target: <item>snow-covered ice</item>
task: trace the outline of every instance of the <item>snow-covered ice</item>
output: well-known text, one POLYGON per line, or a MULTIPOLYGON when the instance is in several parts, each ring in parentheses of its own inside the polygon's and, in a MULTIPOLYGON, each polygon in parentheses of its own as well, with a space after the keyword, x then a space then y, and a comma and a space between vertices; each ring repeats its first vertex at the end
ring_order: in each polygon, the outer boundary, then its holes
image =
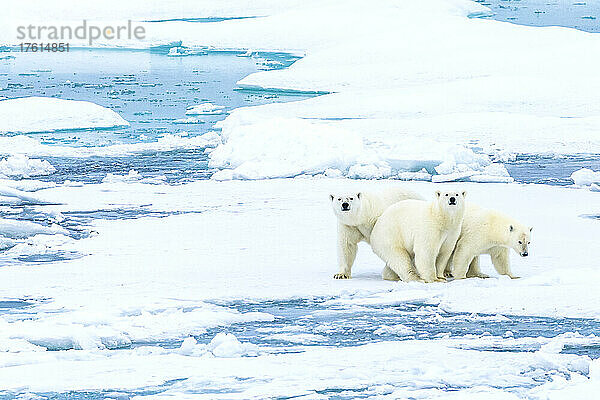
POLYGON ((7 100, 0 102, 0 134, 17 133, 49 132, 53 131, 95 128, 110 128, 130 125, 114 111, 90 102, 66 100, 41 97, 27 97, 7 100))
MULTIPOLYGON (((524 278, 515 281, 494 275, 489 259, 482 258, 483 270, 494 277, 435 284, 385 282, 379 276, 384 265, 363 245, 350 281, 335 281, 335 220, 326 201, 330 190, 364 190, 402 184, 429 197, 436 185, 426 182, 368 181, 324 178, 261 181, 197 182, 177 186, 144 184, 135 179, 75 187, 59 186, 36 192, 51 203, 60 199, 61 205, 34 206, 45 213, 87 212, 145 208, 156 213, 172 212, 171 216, 90 221, 94 236, 61 243, 64 232, 47 232, 61 240, 45 245, 61 247, 85 256, 37 267, 0 268, 0 299, 29 299, 31 307, 0 316, 5 354, 0 372, 0 386, 10 391, 136 390, 183 378, 179 383, 163 388, 164 395, 211 397, 197 388, 221 389, 231 399, 235 387, 241 398, 320 393, 328 388, 354 391, 367 389, 380 394, 428 398, 454 388, 464 394, 497 392, 533 398, 551 384, 551 391, 570 390, 572 382, 592 384, 596 362, 583 355, 549 353, 548 340, 532 332, 529 341, 506 334, 475 334, 471 339, 453 333, 424 341, 422 329, 391 322, 402 315, 421 315, 427 325, 466 322, 505 324, 514 331, 513 315, 553 318, 600 318, 596 305, 600 300, 594 284, 598 271, 590 263, 598 252, 599 223, 579 216, 596 212, 600 206, 597 194, 584 190, 537 185, 460 183, 467 189, 471 201, 504 211, 535 227, 530 258, 524 259, 512 255, 513 270, 524 278), (292 321, 294 330, 266 330, 260 346, 224 333, 240 324, 278 322, 267 303, 292 300, 327 298, 330 302, 292 321), (387 312, 389 320, 374 327, 382 343, 356 342, 353 347, 321 347, 335 332, 324 322, 311 326, 310 319, 340 316, 354 326, 354 314, 387 312), (540 352, 494 352, 491 348, 520 348, 524 346, 540 352), (53 371, 78 371, 75 379, 59 380, 53 371), (409 313, 393 308, 403 304, 422 304, 409 313), (82 349, 71 353, 39 351, 45 349, 82 349), (453 317, 433 317, 444 312, 467 313, 453 317), (32 381, 29 377, 44 369, 43 379, 32 381), (233 384, 233 376, 247 376, 250 380, 233 384), (299 354, 278 353, 289 345, 299 354), (261 305, 263 311, 253 311, 252 304, 261 305), (165 347, 155 343, 175 343, 165 347), (339 374, 341 364, 347 371, 339 374)), ((596 336, 564 337, 565 346, 593 345, 600 341, 596 336)), ((27 226, 16 222, 5 227, 27 226)))
POLYGON ((594 171, 588 168, 583 168, 576 171, 571 174, 571 179, 575 184, 575 185, 592 187, 594 185, 598 185, 600 182, 600 171, 594 171))

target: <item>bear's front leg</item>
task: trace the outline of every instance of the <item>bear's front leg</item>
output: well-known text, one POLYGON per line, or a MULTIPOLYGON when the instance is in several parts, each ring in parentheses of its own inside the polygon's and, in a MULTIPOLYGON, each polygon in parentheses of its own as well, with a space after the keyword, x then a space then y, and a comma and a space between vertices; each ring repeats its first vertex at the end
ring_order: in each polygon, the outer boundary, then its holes
POLYGON ((435 282, 440 281, 437 276, 436 265, 436 257, 438 253, 432 249, 429 245, 422 244, 415 246, 415 267, 417 272, 422 280, 427 283, 435 282))
POLYGON ((334 275, 334 279, 351 279, 351 270, 356 257, 357 249, 358 248, 357 244, 362 239, 362 235, 357 228, 340 224, 338 227, 338 263, 339 271, 334 275))
POLYGON ((507 248, 498 246, 491 249, 489 253, 491 257, 492 263, 497 272, 502 275, 506 275, 513 279, 518 279, 519 277, 512 274, 510 266, 510 250, 507 248))
POLYGON ((445 241, 442 246, 436 260, 436 274, 439 281, 445 281, 445 277, 451 277, 452 275, 449 269, 450 258, 454 249, 456 242, 455 240, 445 241))

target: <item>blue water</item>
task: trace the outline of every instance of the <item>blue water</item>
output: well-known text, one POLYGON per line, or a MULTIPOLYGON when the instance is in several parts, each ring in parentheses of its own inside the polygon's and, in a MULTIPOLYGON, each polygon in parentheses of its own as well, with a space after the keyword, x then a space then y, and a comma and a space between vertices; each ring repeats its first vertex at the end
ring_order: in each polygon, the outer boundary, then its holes
MULTIPOLYGON (((10 52, 13 58, 0 61, 0 76, 5 82, 4 89, 0 89, 0 96, 11 98, 30 96, 44 96, 64 99, 90 101, 116 111, 132 125, 126 128, 84 130, 31 134, 44 144, 81 147, 90 147, 155 141, 164 134, 179 134, 186 131, 189 138, 201 135, 213 129, 214 123, 225 118, 227 114, 195 116, 201 123, 181 123, 176 120, 186 119, 185 108, 208 101, 226 107, 226 112, 243 106, 298 100, 311 94, 242 90, 235 85, 238 80, 258 70, 285 68, 298 59, 286 54, 255 54, 250 57, 243 57, 238 52, 205 52, 201 54, 182 57, 167 57, 168 47, 146 51, 129 50, 75 49, 68 53, 32 53, 10 52)), ((180 183, 208 178, 214 172, 208 169, 206 156, 203 149, 143 153, 130 157, 99 157, 83 158, 43 157, 57 168, 57 173, 39 179, 63 183, 66 179, 96 184, 109 173, 124 174, 133 168, 145 177, 166 176, 168 183, 180 183)))
POLYGON ((560 26, 573 28, 589 32, 597 33, 600 32, 600 3, 596 0, 474 0, 479 3, 486 6, 491 9, 494 14, 491 18, 502 21, 506 21, 522 25, 533 26, 560 26))

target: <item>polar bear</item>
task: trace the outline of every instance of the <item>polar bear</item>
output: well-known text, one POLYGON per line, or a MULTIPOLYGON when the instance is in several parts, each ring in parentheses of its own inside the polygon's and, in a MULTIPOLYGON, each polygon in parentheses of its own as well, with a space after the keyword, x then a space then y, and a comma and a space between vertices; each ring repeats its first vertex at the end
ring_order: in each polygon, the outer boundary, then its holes
POLYGON ((339 272, 334 275, 334 279, 351 279, 351 271, 357 252, 358 243, 362 241, 369 243, 372 229, 380 215, 391 205, 399 201, 410 199, 423 199, 417 193, 398 187, 385 190, 379 193, 363 192, 348 194, 331 194, 330 198, 334 213, 338 220, 338 229, 337 240, 339 272))
POLYGON ((459 236, 464 213, 466 191, 436 191, 433 201, 429 202, 416 200, 408 200, 390 206, 381 216, 376 223, 371 236, 371 245, 373 250, 386 264, 383 274, 384 279, 394 280, 413 281, 417 280, 426 282, 443 281, 443 274, 459 236))
POLYGON ((486 209, 472 204, 468 204, 465 213, 461 233, 452 257, 452 276, 456 279, 463 279, 467 277, 488 277, 481 273, 479 267, 479 255, 489 253, 494 267, 499 274, 515 278, 510 269, 509 252, 510 248, 514 249, 521 257, 527 257, 529 253, 528 248, 531 238, 532 227, 528 227, 509 217, 493 210, 486 209))

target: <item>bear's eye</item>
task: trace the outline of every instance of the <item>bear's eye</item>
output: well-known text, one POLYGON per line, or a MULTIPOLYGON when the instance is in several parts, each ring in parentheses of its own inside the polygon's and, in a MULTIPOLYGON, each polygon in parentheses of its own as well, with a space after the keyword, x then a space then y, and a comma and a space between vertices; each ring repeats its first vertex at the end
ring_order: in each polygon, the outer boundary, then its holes
POLYGON ((343 199, 339 198, 338 197, 338 201, 341 201, 343 199))
POLYGON ((444 195, 447 197, 450 195, 446 194, 444 195))
POLYGON ((351 196, 350 201, 353 201, 353 198, 351 196))
POLYGON ((519 244, 522 244, 522 241, 518 241, 519 244))
POLYGON ((528 242, 529 245, 531 242, 528 242))
POLYGON ((454 196, 458 197, 460 195, 457 194, 454 196))

